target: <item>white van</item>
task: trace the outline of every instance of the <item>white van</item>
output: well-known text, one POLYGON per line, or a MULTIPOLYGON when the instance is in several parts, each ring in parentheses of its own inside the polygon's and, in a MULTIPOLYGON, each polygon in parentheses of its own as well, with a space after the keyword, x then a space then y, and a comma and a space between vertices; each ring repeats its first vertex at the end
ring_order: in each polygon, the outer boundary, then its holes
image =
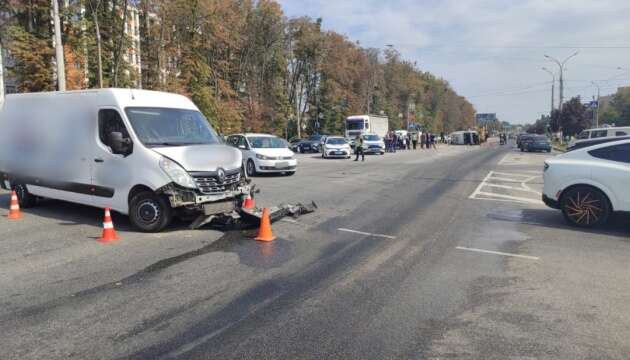
POLYGON ((21 205, 27 207, 35 205, 38 197, 58 199, 103 208, 109 208, 123 214, 128 214, 132 224, 142 231, 159 231, 166 227, 174 215, 185 217, 231 213, 250 189, 242 175, 242 156, 238 150, 224 144, 195 105, 184 96, 160 92, 124 89, 101 89, 93 90, 8 95, 0 113, 0 185, 6 189, 15 189, 21 205))
POLYGON ((477 132, 468 130, 470 131, 457 131, 450 134, 450 144, 457 145, 474 145, 478 144, 479 136, 477 132))
POLYGON ((595 139, 610 138, 615 137, 630 136, 630 127, 605 127, 601 128, 589 129, 583 131, 579 133, 575 140, 572 140, 569 145, 571 147, 577 144, 595 139))

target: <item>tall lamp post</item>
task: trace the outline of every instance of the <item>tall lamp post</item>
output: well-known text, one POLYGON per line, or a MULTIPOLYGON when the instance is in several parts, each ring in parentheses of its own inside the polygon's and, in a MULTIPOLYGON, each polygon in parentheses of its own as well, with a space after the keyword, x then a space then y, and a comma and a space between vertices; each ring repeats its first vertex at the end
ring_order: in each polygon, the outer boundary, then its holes
POLYGON ((556 79, 555 78, 555 74, 549 70, 545 67, 542 67, 542 70, 548 73, 552 76, 551 96, 551 109, 550 114, 552 113, 555 108, 555 83, 556 79))
POLYGON ((563 60, 561 61, 548 55, 543 55, 550 60, 555 62, 559 67, 560 72, 559 73, 559 87, 560 85, 559 94, 559 109, 562 110, 564 97, 564 77, 563 75, 564 71, 564 67, 568 60, 576 56, 579 52, 577 51, 571 55, 563 60))
POLYGON ((4 102, 5 92, 4 84, 3 61, 3 54, 1 40, 0 43, 0 108, 2 108, 4 102))

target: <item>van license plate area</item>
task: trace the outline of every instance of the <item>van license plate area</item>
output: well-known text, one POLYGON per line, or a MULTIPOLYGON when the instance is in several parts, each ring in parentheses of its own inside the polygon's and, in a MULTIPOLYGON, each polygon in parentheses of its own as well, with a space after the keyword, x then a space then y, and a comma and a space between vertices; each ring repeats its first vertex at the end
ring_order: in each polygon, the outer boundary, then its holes
POLYGON ((227 201, 223 202, 203 204, 204 215, 210 215, 219 214, 231 212, 231 211, 235 210, 235 205, 233 201, 227 201))

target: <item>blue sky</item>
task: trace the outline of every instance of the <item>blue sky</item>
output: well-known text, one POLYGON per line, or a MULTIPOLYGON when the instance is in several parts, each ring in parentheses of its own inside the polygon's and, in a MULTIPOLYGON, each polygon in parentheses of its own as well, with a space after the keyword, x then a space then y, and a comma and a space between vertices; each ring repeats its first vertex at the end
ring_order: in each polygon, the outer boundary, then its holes
MULTIPOLYGON (((551 76, 540 69, 544 66, 557 73, 558 66, 545 59, 545 54, 562 59, 579 50, 578 55, 567 63, 565 75, 565 99, 578 95, 590 99, 597 91, 590 81, 597 80, 603 95, 614 92, 617 86, 630 85, 630 11, 630 0, 519 0, 397 0, 387 1, 365 0, 279 0, 288 17, 307 16, 314 18, 322 17, 324 29, 337 31, 367 47, 384 48, 386 44, 392 44, 408 59, 417 61, 419 67, 449 81, 456 90, 474 104, 478 112, 497 112, 500 119, 516 123, 529 123, 550 110, 551 76)), ((558 91, 556 84, 556 107, 558 91)))

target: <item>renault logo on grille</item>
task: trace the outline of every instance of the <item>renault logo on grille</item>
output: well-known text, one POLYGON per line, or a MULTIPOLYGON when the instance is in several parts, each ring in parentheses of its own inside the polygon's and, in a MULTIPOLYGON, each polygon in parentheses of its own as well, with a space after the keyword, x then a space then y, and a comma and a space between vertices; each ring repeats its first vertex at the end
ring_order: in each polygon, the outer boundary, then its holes
POLYGON ((219 168, 217 172, 217 179, 220 184, 223 184, 225 180, 225 175, 226 177, 225 171, 223 169, 219 168))

